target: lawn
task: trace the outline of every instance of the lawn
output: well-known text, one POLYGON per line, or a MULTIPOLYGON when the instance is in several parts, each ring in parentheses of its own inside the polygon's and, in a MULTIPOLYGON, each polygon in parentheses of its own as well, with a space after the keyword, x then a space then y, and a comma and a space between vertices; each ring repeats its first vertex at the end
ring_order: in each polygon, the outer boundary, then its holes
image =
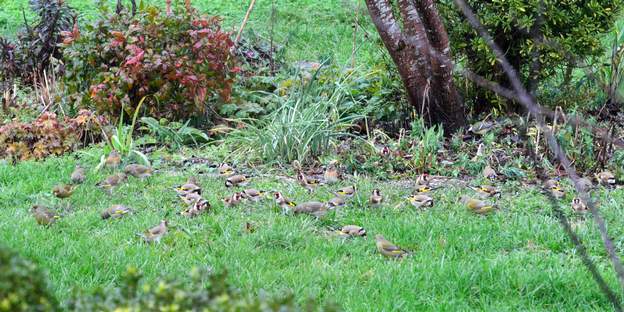
MULTIPOLYGON (((191 155, 203 155, 215 162, 222 160, 224 147, 210 147, 172 155, 151 155, 158 173, 144 182, 133 178, 109 196, 93 185, 111 172, 89 172, 88 178, 65 203, 53 198, 49 192, 56 183, 69 181, 69 176, 77 162, 92 168, 97 164, 89 155, 95 148, 79 154, 37 162, 23 162, 15 166, 0 166, 0 201, 4 206, 0 213, 0 238, 5 244, 39 263, 48 273, 55 292, 61 300, 67 299, 71 289, 77 286, 89 289, 114 285, 128 266, 140 267, 148 280, 163 276, 184 278, 193 267, 207 267, 217 271, 227 270, 232 283, 243 290, 280 295, 291 290, 301 302, 308 297, 337 303, 346 311, 433 310, 609 310, 610 306, 589 275, 539 191, 520 188, 517 182, 504 183, 499 212, 485 217, 474 215, 457 202, 458 194, 469 192, 465 188, 451 187, 434 191, 435 206, 426 212, 401 203, 411 191, 403 182, 380 182, 364 177, 342 182, 338 185, 358 184, 359 192, 346 206, 319 220, 311 216, 283 216, 272 200, 230 208, 224 208, 220 200, 232 191, 205 165, 179 167, 180 160, 191 155), (178 215, 184 205, 177 200, 173 187, 191 175, 197 175, 212 206, 211 212, 191 220, 178 215), (37 225, 28 210, 34 202, 66 208, 62 219, 50 229, 37 225), (413 253, 402 261, 387 260, 376 252, 373 237, 380 233, 413 253), (166 218, 176 227, 160 244, 146 245, 136 234, 166 218), (368 237, 342 240, 325 233, 332 227, 355 223, 366 228, 368 237), (113 204, 124 204, 136 209, 134 214, 117 221, 102 221, 98 213, 113 204), (381 208, 369 208, 366 202, 373 187, 380 187, 387 201, 381 208), (256 230, 249 234, 243 228, 248 221, 256 230)), ((263 190, 280 190, 297 201, 329 200, 332 188, 323 186, 310 195, 301 187, 264 169, 242 170, 251 175, 252 186, 263 190)), ((576 229, 603 273, 614 276, 591 219, 570 214, 576 229)), ((621 189, 601 196, 603 212, 611 225, 609 229, 619 247, 622 231, 618 201, 622 202, 624 195, 621 189)), ((568 198, 561 203, 569 211, 568 198)))

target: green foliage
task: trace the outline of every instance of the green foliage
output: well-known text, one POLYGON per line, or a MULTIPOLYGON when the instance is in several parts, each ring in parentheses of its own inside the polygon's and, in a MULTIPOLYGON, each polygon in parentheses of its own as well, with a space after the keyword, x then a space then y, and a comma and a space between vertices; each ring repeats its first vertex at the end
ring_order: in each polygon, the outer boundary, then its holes
POLYGON ((144 125, 139 129, 146 131, 157 140, 157 142, 169 145, 169 147, 175 150, 179 149, 184 145, 193 145, 197 146, 201 143, 207 143, 210 139, 206 133, 198 129, 189 126, 189 120, 185 123, 175 122, 170 122, 164 118, 159 121, 151 117, 144 117, 139 120, 144 125))
POLYGON ((438 162, 437 160, 438 152, 443 146, 444 140, 444 132, 442 127, 438 125, 435 125, 431 127, 426 127, 424 120, 422 117, 412 121, 412 129, 410 133, 411 141, 409 151, 412 156, 411 161, 411 166, 414 170, 422 172, 427 172, 436 167, 438 162))
POLYGON ((0 126, 0 158, 9 158, 13 160, 41 159, 53 155, 60 155, 78 148, 101 140, 102 127, 109 123, 106 119, 89 111, 81 110, 75 118, 58 119, 55 113, 46 112, 31 122, 20 122, 16 121, 0 126))
POLYGON ((133 135, 139 111, 140 111, 141 107, 145 101, 146 97, 143 97, 140 101, 133 114, 132 124, 128 125, 125 125, 123 119, 123 113, 119 116, 121 116, 117 126, 114 130, 114 132, 109 138, 104 131, 103 133, 107 144, 104 150, 104 155, 101 156, 100 163, 97 167, 99 170, 105 163, 106 157, 111 151, 116 150, 125 160, 133 156, 138 156, 139 158, 144 164, 149 165, 149 161, 146 155, 145 155, 136 148, 136 144, 133 135))
POLYGON ((202 17, 194 11, 188 12, 178 7, 173 15, 166 15, 157 7, 140 7, 136 16, 132 17, 125 11, 118 15, 102 9, 102 17, 93 24, 85 27, 82 33, 76 32, 65 35, 64 41, 67 58, 65 84, 72 97, 83 106, 94 107, 97 111, 118 117, 122 107, 128 116, 135 110, 143 97, 150 96, 156 99, 145 106, 146 115, 174 120, 209 117, 219 103, 229 100, 235 75, 239 69, 234 64, 234 57, 231 51, 233 44, 228 34, 220 29, 220 19, 216 17, 202 17))
POLYGON ((56 299, 50 291, 45 276, 37 266, 33 262, 26 260, 4 246, 0 246, 0 311, 12 312, 27 311, 58 311, 58 304, 56 299))

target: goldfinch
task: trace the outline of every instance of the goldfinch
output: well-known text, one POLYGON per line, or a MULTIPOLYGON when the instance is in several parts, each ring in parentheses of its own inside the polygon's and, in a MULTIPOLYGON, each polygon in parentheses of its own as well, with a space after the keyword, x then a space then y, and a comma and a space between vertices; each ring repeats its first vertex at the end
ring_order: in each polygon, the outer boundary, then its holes
POLYGON ((110 218, 115 219, 120 218, 131 212, 131 209, 125 206, 121 205, 114 205, 102 211, 101 216, 102 219, 106 219, 110 218))
POLYGON ((346 187, 337 190, 337 191, 334 192, 335 195, 341 197, 353 197, 355 194, 357 190, 356 186, 354 185, 346 187))
POLYGON ((481 185, 481 186, 474 188, 473 188, 480 196, 485 197, 494 197, 499 198, 501 197, 501 193, 496 187, 488 185, 481 185))
POLYGON ((379 189, 374 189, 369 199, 369 203, 372 207, 376 207, 382 204, 383 200, 383 198, 379 189))
POLYGON ((317 217, 321 217, 325 215, 327 211, 327 205, 324 203, 312 201, 313 202, 306 202, 296 205, 292 211, 296 214, 307 214, 312 215, 317 217))
POLYGON ((564 197, 565 197, 565 191, 563 188, 559 187, 553 187, 549 189, 549 191, 553 197, 557 198, 555 199, 560 199, 564 197))
POLYGON ((142 234, 137 234, 142 237, 146 243, 155 243, 153 242, 159 243, 163 236, 164 237, 168 232, 168 223, 166 220, 162 220, 159 224, 147 230, 142 234))
POLYGON ((460 200, 471 212, 482 215, 487 214, 494 211, 496 208, 495 206, 478 199, 465 196, 461 196, 460 200))
POLYGON ((77 165, 71 175, 71 179, 72 183, 76 184, 80 184, 84 182, 86 179, 86 174, 84 168, 80 167, 82 166, 77 165))
POLYGON ((426 185, 424 185, 416 184, 414 188, 414 193, 417 194, 428 193, 432 191, 432 189, 430 186, 426 185))
POLYGON ((39 205, 34 205, 31 209, 31 211, 37 223, 40 225, 48 226, 53 224, 54 223, 59 219, 60 219, 60 215, 52 211, 46 207, 39 205))
POLYGON ((106 167, 111 168, 116 168, 120 165, 121 161, 121 157, 119 153, 115 150, 114 150, 110 152, 105 161, 105 163, 106 167))
POLYGON ((242 198, 241 193, 237 192, 228 197, 224 198, 223 201, 225 206, 228 207, 233 207, 239 204, 240 203, 242 198))
POLYGON ((324 173, 324 182, 328 184, 333 184, 337 182, 338 182, 339 178, 338 177, 339 175, 337 167, 337 162, 336 160, 332 160, 327 166, 327 167, 324 173))
POLYGON ((150 177, 152 175, 153 169, 150 167, 138 164, 129 164, 131 165, 127 165, 124 169, 124 173, 133 177, 142 179, 150 177))
POLYGON ((96 184, 96 186, 107 192, 111 194, 113 189, 122 183, 127 179, 127 176, 123 173, 118 173, 110 176, 106 178, 102 181, 96 184))
POLYGON ((546 189, 559 188, 561 188, 560 182, 554 179, 549 179, 544 182, 544 185, 546 189))
POLYGON ((243 191, 240 194, 243 199, 247 199, 255 202, 260 201, 265 194, 265 192, 254 189, 247 189, 243 191))
POLYGON ((411 205, 417 208, 421 208, 432 207, 434 203, 433 198, 427 195, 421 194, 416 194, 408 197, 408 200, 411 205))
POLYGON ((600 185, 607 186, 611 186, 616 184, 616 179, 614 175, 614 174, 609 171, 605 171, 598 173, 595 175, 596 179, 600 185))
POLYGON ((340 236, 343 237, 359 237, 366 236, 366 231, 363 227, 355 225, 345 225, 335 232, 340 236))
POLYGON ((287 198, 280 192, 274 192, 274 197, 277 205, 281 208, 283 213, 286 213, 293 209, 293 208, 297 206, 297 204, 293 201, 287 198))
POLYGON ((317 179, 313 179, 315 178, 308 177, 301 171, 300 170, 297 176, 297 179, 300 185, 305 188, 308 192, 312 192, 316 187, 320 185, 320 181, 317 179))
POLYGON ((385 239, 382 235, 376 235, 375 238, 377 250, 383 255, 387 257, 394 258, 401 258, 409 254, 408 252, 389 241, 385 239))
POLYGON ((183 196, 190 193, 195 193, 201 196, 202 190, 198 183, 195 177, 189 177, 187 181, 182 185, 178 186, 175 188, 176 192, 179 196, 183 196))
POLYGON ((327 202, 327 205, 331 208, 336 208, 345 206, 346 203, 345 202, 344 198, 340 197, 334 197, 327 202))
POLYGON ((73 193, 76 187, 70 184, 61 184, 53 187, 52 192, 55 197, 63 199, 70 197, 73 193))
POLYGON ((228 177, 234 174, 234 170, 230 165, 226 163, 223 163, 219 165, 218 170, 219 175, 223 177, 228 177))
POLYGON ((486 178, 491 180, 495 180, 498 176, 498 175, 494 169, 489 165, 486 165, 482 172, 482 176, 486 178))
POLYGON ((430 182, 430 176, 426 173, 422 173, 424 174, 419 175, 416 180, 416 185, 429 186, 430 182))
POLYGON ((572 201, 571 205, 574 211, 578 213, 584 213, 588 211, 588 208, 586 204, 580 198, 576 197, 572 200, 572 201))
POLYGON ((249 182, 246 176, 244 175, 233 175, 229 177, 228 177, 225 182, 225 186, 229 188, 230 187, 242 186, 246 186, 249 182))
POLYGON ((192 206, 185 210, 181 212, 181 215, 192 218, 195 217, 204 212, 206 212, 210 209, 211 205, 210 204, 207 200, 203 199, 199 199, 199 200, 195 202, 192 206))
POLYGON ((182 201, 187 205, 192 205, 196 203, 198 201, 202 199, 201 195, 195 192, 190 192, 188 193, 180 194, 179 196, 182 201))

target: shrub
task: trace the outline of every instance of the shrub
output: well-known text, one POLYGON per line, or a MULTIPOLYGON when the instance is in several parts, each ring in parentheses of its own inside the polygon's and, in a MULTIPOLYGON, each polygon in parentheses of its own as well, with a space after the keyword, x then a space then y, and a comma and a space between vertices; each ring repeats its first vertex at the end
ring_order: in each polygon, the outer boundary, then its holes
POLYGON ((102 126, 107 125, 107 120, 103 117, 82 109, 75 118, 58 119, 55 113, 46 112, 32 122, 11 122, 0 127, 0 158, 10 158, 14 160, 41 159, 53 155, 60 155, 86 145, 101 140, 102 126))
POLYGON ((81 33, 75 32, 66 34, 64 41, 67 64, 65 83, 73 99, 85 107, 94 107, 98 112, 117 117, 123 108, 128 115, 132 115, 142 98, 149 96, 155 100, 145 104, 146 115, 157 118, 167 118, 171 120, 184 120, 199 116, 208 117, 214 110, 213 106, 229 99, 237 68, 231 50, 233 43, 228 33, 221 31, 219 17, 201 17, 194 11, 177 10, 171 15, 164 14, 156 7, 142 7, 133 18, 126 12, 113 14, 102 8, 102 18, 90 25, 81 33))
POLYGON ((43 274, 33 262, 24 259, 15 253, 4 247, 0 246, 0 311, 14 312, 21 311, 54 311, 58 310, 58 305, 57 301, 50 291, 46 280, 43 274))

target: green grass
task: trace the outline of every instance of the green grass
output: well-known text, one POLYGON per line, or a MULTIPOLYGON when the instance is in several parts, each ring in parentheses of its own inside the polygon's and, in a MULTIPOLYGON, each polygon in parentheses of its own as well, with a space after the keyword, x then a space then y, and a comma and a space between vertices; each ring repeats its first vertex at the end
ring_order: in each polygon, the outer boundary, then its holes
MULTIPOLYGON (((374 34, 375 30, 368 17, 366 7, 362 0, 349 0, 322 1, 314 0, 275 0, 274 40, 277 44, 286 45, 286 59, 291 61, 302 60, 316 61, 330 59, 341 65, 350 64, 353 42, 353 31, 352 27, 355 17, 354 12, 359 12, 360 23, 366 26, 368 33, 374 34)), ((202 12, 223 17, 226 30, 237 32, 250 1, 233 0, 213 1, 203 1, 195 0, 192 4, 202 12)), ((0 35, 11 36, 23 25, 22 9, 26 9, 30 20, 35 18, 28 10, 28 0, 0 0, 0 35)), ((272 1, 257 1, 245 30, 252 30, 268 39, 270 33, 272 1)), ((377 45, 374 38, 365 39, 360 29, 358 37, 358 52, 356 56, 357 64, 375 63, 370 61, 380 58, 384 51, 382 47, 377 45)), ((66 0, 80 15, 82 22, 95 19, 99 15, 94 1, 74 0, 66 0)), ((144 2, 163 4, 164 0, 144 2)), ((108 1, 114 5, 116 1, 108 1)))
MULTIPOLYGON (((216 270, 227 270, 232 283, 245 291, 256 292, 263 290, 275 296, 291 289, 300 301, 312 297, 336 302, 347 311, 433 310, 560 310, 599 311, 610 310, 609 304, 599 291, 547 206, 545 198, 535 190, 519 190, 518 186, 510 182, 503 187, 505 196, 497 203, 504 208, 499 213, 486 217, 472 215, 456 202, 460 190, 453 188, 435 192, 435 208, 424 212, 407 207, 394 208, 410 190, 397 184, 377 182, 364 178, 340 184, 357 183, 361 193, 347 207, 320 220, 305 216, 282 216, 271 201, 227 209, 218 200, 232 191, 225 188, 222 179, 206 174, 199 176, 207 197, 213 205, 212 211, 195 219, 187 219, 175 214, 183 208, 176 199, 172 186, 182 182, 196 169, 171 167, 156 157, 152 159, 160 171, 148 181, 132 179, 110 197, 94 187, 95 183, 111 172, 90 173, 87 182, 79 187, 69 201, 72 207, 58 223, 49 228, 38 226, 28 211, 32 203, 46 203, 61 206, 67 205, 51 197, 50 190, 57 182, 67 182, 77 160, 73 155, 39 162, 24 162, 14 166, 0 165, 0 241, 37 262, 48 272, 55 292, 61 300, 67 299, 74 287, 90 289, 114 285, 129 265, 139 267, 150 281, 162 276, 185 278, 193 266, 207 266, 216 270), (377 254, 372 237, 380 233, 403 247, 413 251, 413 255, 402 261, 388 260, 377 254), (174 230, 158 245, 144 245, 135 234, 157 223, 165 217, 184 231, 174 230), (323 234, 329 225, 360 224, 368 230, 368 237, 343 241, 323 234), (99 212, 112 204, 126 204, 136 209, 136 213, 122 220, 102 221, 99 212), (372 187, 380 187, 388 202, 378 210, 367 208, 365 204, 372 187), (246 233, 242 230, 246 221, 256 226, 255 233, 246 233)), ((281 190, 297 201, 328 200, 331 196, 328 188, 322 187, 310 196, 302 188, 262 172, 251 172, 254 187, 267 190, 281 190)), ((573 217, 579 233, 588 246, 593 258, 612 286, 616 282, 591 218, 573 217)), ((602 206, 616 244, 621 252, 623 231, 619 205, 624 199, 622 189, 602 196, 602 206)), ((95 166, 95 158, 85 157, 80 163, 95 166)), ((202 152, 214 156, 214 148, 202 152)), ((567 210, 569 197, 564 203, 567 210)), ((192 154, 203 154, 196 150, 192 154)))

